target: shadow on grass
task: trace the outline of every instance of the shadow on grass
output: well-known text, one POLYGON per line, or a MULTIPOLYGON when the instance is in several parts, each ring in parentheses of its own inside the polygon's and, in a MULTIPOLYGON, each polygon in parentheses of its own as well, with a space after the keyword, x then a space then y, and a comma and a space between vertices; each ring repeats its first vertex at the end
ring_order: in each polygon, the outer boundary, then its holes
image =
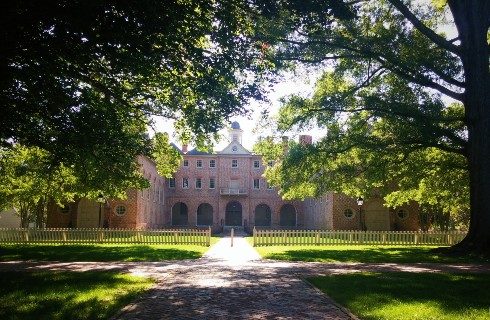
POLYGON ((25 260, 48 261, 64 261, 68 262, 79 261, 152 261, 173 260, 196 259, 202 256, 202 252, 205 248, 177 248, 157 246, 137 245, 120 246, 98 245, 9 245, 0 247, 0 261, 25 260))
POLYGON ((105 319, 114 314, 151 286, 152 280, 111 272, 3 272, 0 275, 0 319, 105 319))
POLYGON ((283 247, 279 250, 264 248, 262 252, 265 258, 280 260, 318 262, 350 262, 373 263, 490 263, 488 258, 462 256, 452 255, 434 251, 432 247, 350 247, 332 248, 318 248, 314 249, 306 248, 301 248, 288 250, 287 248, 283 247))
POLYGON ((465 275, 461 274, 427 273, 418 274, 410 273, 389 272, 387 273, 358 273, 316 277, 307 280, 338 302, 348 308, 363 319, 488 319, 489 313, 490 289, 490 274, 479 274, 465 275))

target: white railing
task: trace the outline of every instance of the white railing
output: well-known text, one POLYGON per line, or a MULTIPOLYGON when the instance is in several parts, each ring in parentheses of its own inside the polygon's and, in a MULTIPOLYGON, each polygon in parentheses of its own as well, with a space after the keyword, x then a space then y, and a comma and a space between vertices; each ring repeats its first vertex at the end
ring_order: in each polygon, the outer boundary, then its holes
POLYGON ((13 244, 40 243, 82 244, 93 244, 97 243, 116 244, 184 244, 210 246, 211 229, 170 229, 146 230, 124 229, 70 229, 66 228, 46 229, 33 229, 7 228, 5 229, 0 229, 0 243, 13 244))
POLYGON ((247 190, 246 189, 232 188, 220 188, 220 194, 223 195, 245 195, 247 194, 247 190))
POLYGON ((320 245, 453 245, 461 241, 465 237, 466 232, 455 231, 439 232, 396 231, 368 231, 346 230, 261 230, 253 228, 253 242, 254 246, 291 245, 311 246, 320 245))

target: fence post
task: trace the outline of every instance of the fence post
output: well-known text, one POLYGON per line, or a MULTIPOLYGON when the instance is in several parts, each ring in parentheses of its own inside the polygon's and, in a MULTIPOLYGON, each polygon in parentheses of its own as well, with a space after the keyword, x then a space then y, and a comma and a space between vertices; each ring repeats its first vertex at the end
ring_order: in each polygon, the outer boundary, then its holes
POLYGON ((253 232, 253 245, 255 248, 256 244, 256 228, 254 225, 253 232))
POLYGON ((415 233, 414 240, 415 243, 413 244, 417 245, 418 243, 418 233, 415 233))
POLYGON ((207 246, 210 246, 211 232, 211 226, 208 227, 207 240, 207 246))
POLYGON ((25 230, 24 231, 24 236, 25 242, 29 242, 29 230, 27 229, 25 230))
POLYGON ((319 245, 320 243, 320 233, 317 229, 315 237, 316 245, 319 245))
POLYGON ((232 228, 231 231, 230 235, 231 237, 230 236, 231 240, 231 247, 233 247, 233 242, 234 232, 234 228, 232 228))

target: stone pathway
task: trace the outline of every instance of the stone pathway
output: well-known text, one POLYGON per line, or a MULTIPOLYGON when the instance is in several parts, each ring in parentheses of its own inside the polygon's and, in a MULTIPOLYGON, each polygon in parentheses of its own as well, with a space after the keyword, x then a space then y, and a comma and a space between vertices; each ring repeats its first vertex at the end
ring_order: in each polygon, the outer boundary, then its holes
POLYGON ((353 315, 316 289, 301 279, 309 276, 368 271, 439 272, 490 272, 490 265, 399 264, 329 263, 286 262, 263 260, 244 238, 234 238, 234 247, 230 247, 230 238, 223 238, 200 259, 169 262, 24 262, 0 262, 0 271, 13 270, 23 271, 46 270, 70 270, 75 271, 98 270, 116 270, 154 277, 157 281, 155 287, 138 300, 125 307, 114 319, 126 319, 130 320, 143 319, 356 319, 353 315))
POLYGON ((199 260, 185 263, 181 267, 167 266, 166 270, 167 274, 150 293, 125 308, 115 319, 277 319, 354 319, 349 313, 318 291, 299 278, 296 273, 278 272, 277 267, 261 262, 258 254, 243 237, 234 238, 233 248, 230 244, 230 238, 223 238, 215 245, 199 260))

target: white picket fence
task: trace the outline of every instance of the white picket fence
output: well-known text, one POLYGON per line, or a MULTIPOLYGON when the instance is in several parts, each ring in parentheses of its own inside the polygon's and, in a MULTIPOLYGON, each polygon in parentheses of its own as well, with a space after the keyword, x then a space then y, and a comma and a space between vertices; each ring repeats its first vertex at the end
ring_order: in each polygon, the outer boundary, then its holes
POLYGON ((391 231, 368 231, 346 230, 263 230, 254 228, 253 233, 253 246, 291 245, 309 246, 322 245, 453 245, 461 241, 465 237, 466 232, 455 231, 441 232, 391 231))
POLYGON ((51 243, 56 244, 98 244, 102 243, 109 244, 184 244, 210 246, 211 229, 169 229, 147 230, 123 229, 69 229, 67 228, 39 229, 4 228, 0 230, 0 243, 9 244, 51 243))

